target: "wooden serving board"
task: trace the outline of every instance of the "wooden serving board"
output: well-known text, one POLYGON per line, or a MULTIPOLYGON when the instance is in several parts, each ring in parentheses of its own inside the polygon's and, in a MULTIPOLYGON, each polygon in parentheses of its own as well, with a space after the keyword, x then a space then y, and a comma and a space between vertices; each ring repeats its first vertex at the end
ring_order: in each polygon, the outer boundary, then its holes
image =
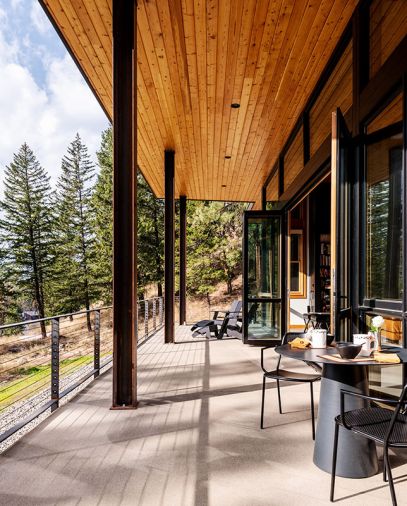
POLYGON ((370 357, 363 357, 351 359, 344 359, 338 354, 330 355, 326 354, 324 355, 318 355, 322 358, 334 361, 336 362, 345 363, 350 362, 348 363, 357 362, 374 362, 374 359, 370 357))

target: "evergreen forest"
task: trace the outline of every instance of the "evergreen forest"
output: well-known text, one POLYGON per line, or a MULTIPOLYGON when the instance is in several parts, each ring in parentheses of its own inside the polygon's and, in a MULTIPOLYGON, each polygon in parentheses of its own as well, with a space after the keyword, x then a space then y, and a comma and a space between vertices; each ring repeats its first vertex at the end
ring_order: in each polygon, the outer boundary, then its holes
MULTIPOLYGON (((23 143, 4 170, 3 193, 0 206, 0 324, 21 321, 24 313, 28 311, 41 318, 112 303, 112 203, 113 177, 112 128, 102 132, 96 167, 86 146, 78 134, 73 139, 61 161, 59 176, 55 185, 51 184, 49 175, 28 145, 23 143)), ((225 283, 225 291, 232 292, 232 280, 241 273, 241 245, 243 204, 199 201, 187 201, 187 288, 189 296, 204 297, 220 283, 225 283)), ((163 294, 164 260, 164 201, 155 197, 140 171, 138 175, 138 287, 140 297, 163 294)))

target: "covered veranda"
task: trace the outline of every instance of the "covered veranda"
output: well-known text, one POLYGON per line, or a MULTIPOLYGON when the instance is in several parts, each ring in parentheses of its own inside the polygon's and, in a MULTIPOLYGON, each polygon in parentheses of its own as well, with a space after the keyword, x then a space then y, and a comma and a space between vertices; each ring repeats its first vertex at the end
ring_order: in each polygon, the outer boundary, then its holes
MULTIPOLYGON (((111 402, 111 373, 106 373, 24 438, 5 454, 0 461, 0 495, 2 504, 24 505, 28 504, 139 505, 231 505, 236 506, 259 505, 323 505, 328 503, 330 476, 312 464, 313 445, 308 400, 302 385, 285 386, 282 391, 284 415, 279 414, 275 385, 271 381, 267 391, 266 430, 259 429, 261 393, 261 377, 258 365, 258 348, 245 349, 237 339, 191 340, 189 327, 181 326, 176 329, 177 344, 170 347, 164 344, 162 330, 139 349, 139 398, 141 409, 124 411, 109 410, 111 402)), ((388 503, 388 487, 377 474, 365 480, 338 479, 336 496, 341 504, 381 506, 388 503)), ((399 505, 407 504, 407 463, 393 455, 394 472, 396 477, 399 505)), ((290 368, 300 368, 298 361, 287 361, 290 368)))
MULTIPOLYGON (((323 209, 330 233, 320 233, 332 247, 332 266, 344 267, 336 287, 327 282, 326 287, 332 297, 331 322, 358 331, 365 325, 365 311, 388 310, 363 297, 362 245, 348 238, 363 236, 361 186, 367 182, 362 164, 340 175, 343 134, 331 124, 333 110, 350 132, 359 162, 365 149, 364 137, 369 127, 371 144, 380 135, 396 136, 397 149, 404 145, 402 168, 405 177, 405 126, 407 105, 405 2, 389 2, 388 11, 382 12, 380 1, 332 0, 317 2, 274 0, 221 1, 39 0, 114 126, 114 361, 112 374, 103 376, 7 452, 0 462, 2 496, 7 504, 214 504, 328 504, 330 476, 313 465, 309 405, 302 384, 283 385, 284 414, 278 414, 275 383, 271 382, 267 391, 266 431, 259 428, 261 388, 258 347, 244 346, 238 339, 192 340, 188 326, 174 326, 175 262, 175 200, 180 200, 180 321, 185 322, 185 201, 190 199, 252 202, 254 210, 279 205, 283 225, 288 211, 319 183, 329 180, 332 202, 323 209), (137 282, 136 169, 140 167, 157 197, 165 198, 165 328, 138 350, 136 331, 137 282), (356 204, 356 213, 337 212, 343 197, 356 204), (339 319, 340 301, 350 300, 343 322, 339 319)), ((379 474, 364 480, 337 479, 336 498, 347 504, 385 504, 389 502, 388 487, 379 474)), ((279 340, 285 328, 287 272, 281 267, 287 258, 280 259, 279 294, 269 303, 279 308, 279 340)), ((407 503, 405 458, 392 457, 399 504, 407 503)), ((407 302, 405 289, 389 311, 399 311, 401 347, 406 345, 407 302)), ((401 236, 406 247, 406 206, 400 207, 401 236)), ((306 303, 311 282, 305 278, 302 301, 306 303)), ((395 273, 406 281, 405 254, 404 263, 395 273)), ((281 227, 281 248, 284 254, 285 233, 281 227)), ((297 361, 290 368, 303 367, 297 361)))

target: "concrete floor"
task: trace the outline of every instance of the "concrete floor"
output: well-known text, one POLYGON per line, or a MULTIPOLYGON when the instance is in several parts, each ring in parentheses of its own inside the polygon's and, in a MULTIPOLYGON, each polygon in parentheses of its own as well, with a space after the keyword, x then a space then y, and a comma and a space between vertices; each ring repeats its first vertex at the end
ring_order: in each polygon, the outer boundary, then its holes
MULTIPOLYGON (((313 450, 307 385, 290 385, 283 388, 283 407, 287 413, 278 415, 276 391, 271 381, 266 400, 266 430, 259 430, 259 416, 261 396, 261 376, 259 368, 259 349, 244 346, 237 340, 212 341, 191 339, 188 327, 180 327, 177 331, 178 345, 164 345, 161 332, 140 348, 139 365, 140 409, 132 411, 110 411, 111 387, 111 373, 104 375, 0 457, 0 505, 144 505, 149 506, 170 505, 252 506, 269 505, 328 505, 330 475, 315 467, 312 461, 313 450)), ((337 502, 346 505, 380 506, 391 504, 388 487, 378 475, 365 480, 337 479, 337 502)), ((400 505, 407 504, 407 468, 406 459, 393 458, 397 480, 396 490, 400 505)), ((301 367, 298 362, 290 362, 290 369, 301 367)))

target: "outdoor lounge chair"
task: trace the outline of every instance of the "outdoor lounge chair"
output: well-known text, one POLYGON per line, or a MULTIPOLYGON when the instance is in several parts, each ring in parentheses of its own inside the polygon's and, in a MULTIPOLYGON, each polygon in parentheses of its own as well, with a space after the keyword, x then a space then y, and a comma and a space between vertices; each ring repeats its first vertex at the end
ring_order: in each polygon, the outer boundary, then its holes
POLYGON ((214 334, 217 339, 222 339, 225 334, 227 334, 229 324, 235 332, 238 327, 237 323, 241 316, 241 309, 242 305, 241 301, 234 301, 231 305, 229 310, 213 310, 213 320, 202 320, 193 325, 191 329, 193 332, 192 337, 201 337, 205 336, 209 339, 214 334))

